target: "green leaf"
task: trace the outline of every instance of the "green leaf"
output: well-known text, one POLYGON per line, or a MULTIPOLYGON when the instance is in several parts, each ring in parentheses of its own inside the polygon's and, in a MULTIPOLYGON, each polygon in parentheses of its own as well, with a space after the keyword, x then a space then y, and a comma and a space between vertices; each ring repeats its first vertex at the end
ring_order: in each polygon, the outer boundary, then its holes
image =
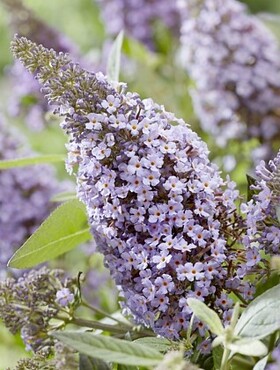
POLYGON ((250 201, 253 197, 254 195, 258 193, 258 191, 256 190, 254 190, 250 187, 256 185, 256 179, 248 174, 246 174, 247 182, 247 201, 250 201))
POLYGON ((280 299, 280 285, 277 285, 264 293, 260 296, 253 300, 249 305, 244 311, 238 321, 234 331, 235 336, 253 338, 257 339, 261 339, 267 336, 280 329, 280 317, 279 313, 280 299))
POLYGON ((135 340, 134 343, 139 343, 144 345, 155 349, 159 351, 160 352, 166 352, 171 348, 172 344, 173 343, 169 340, 164 338, 144 337, 135 340))
POLYGON ((223 355, 223 350, 222 346, 218 346, 212 349, 213 363, 214 361, 214 368, 216 369, 220 369, 222 359, 223 355))
POLYGON ((278 206, 276 206, 276 213, 278 222, 280 223, 280 207, 278 206))
POLYGON ((155 366, 163 359, 163 355, 154 349, 134 342, 130 342, 111 337, 100 335, 95 335, 91 333, 80 333, 67 331, 69 332, 57 332, 52 334, 58 339, 78 351, 91 357, 107 361, 126 365, 149 366, 155 366))
POLYGON ((76 199, 63 204, 54 210, 51 214, 41 225, 35 232, 12 257, 8 265, 10 267, 21 269, 29 268, 46 261, 53 259, 62 254, 72 249, 78 245, 91 239, 91 235, 89 229, 84 205, 76 199))
POLYGON ((77 199, 77 197, 76 192, 72 192, 68 191, 70 192, 65 192, 59 193, 53 196, 51 199, 52 202, 63 202, 71 200, 73 200, 77 199))
POLYGON ((223 334, 224 329, 221 321, 219 317, 216 312, 211 309, 204 303, 197 299, 193 298, 187 298, 187 303, 190 307, 196 316, 204 323, 208 326, 211 332, 217 335, 219 335, 223 334))
POLYGON ((153 69, 157 68, 162 62, 162 59, 156 54, 152 52, 141 43, 134 39, 129 37, 125 36, 123 43, 123 53, 129 57, 130 58, 135 60, 140 63, 153 69))
MULTIPOLYGON (((271 270, 277 270, 277 272, 279 280, 280 280, 279 271, 280 273, 280 257, 278 254, 277 256, 273 256, 272 255, 270 264, 271 270)), ((280 284, 280 281, 279 282, 280 284)))
POLYGON ((105 362, 99 359, 95 359, 91 357, 85 356, 87 355, 80 354, 79 361, 79 370, 111 370, 111 367, 105 362))
POLYGON ((267 353, 267 347, 260 341, 256 339, 248 338, 242 338, 230 343, 225 346, 234 353, 238 353, 247 356, 254 356, 261 357, 266 355, 267 353))
POLYGON ((271 288, 279 284, 280 282, 280 276, 278 272, 274 272, 268 277, 270 278, 265 277, 259 281, 256 287, 256 292, 254 296, 255 298, 259 296, 271 288))
POLYGON ((42 155, 34 157, 27 157, 0 161, 0 169, 7 169, 26 166, 34 165, 38 164, 51 163, 61 162, 65 161, 65 155, 57 154, 53 154, 51 155, 42 155))
POLYGON ((123 41, 124 34, 122 30, 116 38, 111 48, 109 55, 107 66, 106 73, 110 81, 119 81, 120 68, 121 56, 121 52, 123 41))
POLYGON ((121 365, 120 363, 117 367, 117 370, 139 370, 139 367, 135 366, 121 365))
POLYGON ((261 359, 261 360, 256 363, 253 369, 254 370, 265 370, 266 365, 268 360, 268 356, 265 356, 265 357, 261 359))

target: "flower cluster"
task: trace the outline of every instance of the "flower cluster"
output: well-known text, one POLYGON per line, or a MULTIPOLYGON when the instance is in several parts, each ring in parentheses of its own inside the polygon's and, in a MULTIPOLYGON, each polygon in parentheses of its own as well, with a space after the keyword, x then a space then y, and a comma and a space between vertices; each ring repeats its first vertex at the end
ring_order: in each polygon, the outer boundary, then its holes
MULTIPOLYGON (((54 345, 54 357, 49 357, 43 352, 36 352, 31 358, 27 358, 19 360, 14 370, 73 370, 77 370, 79 365, 78 364, 77 353, 73 350, 67 347, 61 342, 56 342, 54 345)), ((11 370, 10 368, 5 370, 11 370)))
MULTIPOLYGON (((21 38, 14 41, 12 47, 15 54, 30 71, 36 73, 51 104, 58 106, 56 113, 65 117, 62 127, 69 136, 67 169, 76 173, 78 197, 86 204, 93 235, 113 278, 120 287, 124 298, 123 307, 126 312, 131 313, 136 321, 150 326, 156 333, 172 339, 180 337, 188 327, 191 311, 187 304, 187 297, 197 297, 216 309, 227 323, 230 319, 233 303, 226 293, 233 291, 248 298, 252 286, 236 273, 242 266, 247 255, 245 250, 235 245, 240 236, 244 221, 236 214, 235 202, 239 194, 231 180, 223 181, 215 165, 209 161, 207 146, 185 123, 149 99, 141 100, 137 94, 125 91, 124 85, 112 86, 102 74, 93 74, 72 63, 67 55, 59 54, 21 38)), ((207 328, 199 321, 195 321, 194 327, 203 337, 207 328)))
POLYGON ((162 22, 177 35, 179 34, 179 16, 176 3, 168 0, 160 0, 162 1, 151 0, 97 0, 101 9, 101 13, 107 33, 111 36, 116 36, 121 30, 125 30, 129 35, 142 42, 149 47, 153 47, 153 41, 154 35, 153 26, 156 21, 160 21, 162 22))
MULTIPOLYGON (((36 166, 3 170, 0 170, 0 233, 1 237, 0 242, 0 275, 5 276, 7 270, 6 265, 16 248, 20 247, 50 213, 54 205, 50 201, 51 197, 57 192, 62 191, 63 186, 59 185, 55 178, 55 171, 50 165, 36 165, 36 166)), ((0 160, 7 160, 16 158, 32 156, 32 152, 23 141, 19 139, 20 134, 16 130, 12 130, 2 118, 0 121, 0 160)))
POLYGON ((66 322, 71 319, 71 316, 79 303, 79 294, 75 279, 67 278, 63 270, 50 270, 45 267, 38 270, 32 270, 16 280, 12 278, 4 281, 0 282, 0 318, 8 329, 14 334, 20 332, 27 350, 31 350, 35 353, 39 351, 45 354, 50 353, 56 340, 48 334, 51 330, 63 328, 66 322), (61 321, 50 322, 54 318, 61 321))
MULTIPOLYGON (((13 116, 23 116, 27 125, 31 130, 40 131, 45 127, 46 121, 46 115, 49 111, 48 105, 44 97, 40 91, 40 86, 25 70, 20 63, 16 62, 8 71, 9 76, 12 82, 12 96, 8 105, 9 113, 13 116)), ((26 7, 21 0, 3 0, 2 2, 6 5, 10 18, 12 30, 20 35, 28 37, 37 43, 43 44, 47 47, 53 47, 56 51, 68 52, 75 56, 79 55, 76 47, 66 36, 49 26, 36 16, 31 10, 26 7)))
POLYGON ((256 169, 256 175, 259 177, 251 187, 251 191, 254 193, 251 200, 245 204, 241 204, 241 210, 246 216, 246 231, 242 241, 246 248, 247 258, 247 262, 239 273, 242 276, 254 269, 256 265, 261 259, 261 252, 264 251, 267 255, 280 254, 280 225, 279 218, 280 196, 280 151, 275 158, 268 163, 268 168, 263 160, 256 169))
MULTIPOLYGON (((267 143, 271 143, 274 139, 279 139, 279 126, 280 122, 279 109, 280 85, 280 55, 277 41, 272 34, 255 16, 247 14, 245 5, 234 0, 177 0, 183 16, 181 35, 183 63, 196 83, 196 88, 192 93, 195 108, 203 129, 216 137, 218 145, 225 145, 229 139, 257 137, 267 150, 272 151, 267 143)), ((266 153, 266 158, 270 158, 272 153, 266 153)))

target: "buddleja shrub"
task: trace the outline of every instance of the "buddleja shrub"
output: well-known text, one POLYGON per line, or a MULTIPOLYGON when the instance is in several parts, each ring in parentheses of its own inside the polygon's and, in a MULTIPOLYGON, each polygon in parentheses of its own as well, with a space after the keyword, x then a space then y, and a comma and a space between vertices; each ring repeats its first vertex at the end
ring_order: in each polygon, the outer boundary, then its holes
MULTIPOLYGON (((262 161, 256 170, 257 178, 250 187, 250 199, 244 202, 231 178, 224 180, 215 164, 211 163, 207 146, 186 123, 150 99, 142 99, 135 93, 127 92, 125 84, 110 80, 111 75, 117 79, 122 35, 114 46, 109 78, 100 73, 90 73, 74 63, 67 54, 55 52, 24 38, 15 38, 12 44, 12 52, 26 68, 34 74, 55 114, 62 117, 61 127, 68 137, 66 169, 77 178, 77 199, 72 199, 55 210, 52 214, 15 254, 10 261, 10 267, 29 268, 62 254, 90 238, 89 229, 120 292, 123 316, 111 316, 87 304, 81 295, 81 278, 68 278, 63 271, 42 269, 34 270, 18 279, 4 281, 0 288, 0 316, 13 333, 20 331, 27 348, 35 352, 35 358, 20 362, 17 368, 77 368, 78 355, 80 369, 223 369, 274 369, 279 359, 277 344, 280 327, 278 310, 280 298, 279 273, 271 271, 270 258, 279 253, 279 189, 280 153, 267 165, 262 161), (84 319, 79 312, 80 306, 108 317, 108 322, 84 319), (70 323, 86 330, 68 330, 62 331, 70 323)), ((277 265, 277 256, 273 260, 277 265)))

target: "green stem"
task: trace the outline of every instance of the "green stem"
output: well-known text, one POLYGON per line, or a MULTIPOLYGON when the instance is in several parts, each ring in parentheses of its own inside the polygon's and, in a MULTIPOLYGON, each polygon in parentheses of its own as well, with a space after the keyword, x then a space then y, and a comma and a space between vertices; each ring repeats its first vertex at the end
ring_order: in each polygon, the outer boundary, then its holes
POLYGON ((134 326, 130 324, 122 322, 122 321, 115 318, 108 313, 96 307, 92 306, 88 303, 86 301, 82 301, 81 305, 91 310, 96 313, 111 319, 119 324, 123 325, 124 324, 128 326, 130 325, 131 328, 134 326))
POLYGON ((138 331, 134 330, 134 328, 130 324, 128 325, 124 323, 122 323, 119 325, 111 325, 103 323, 96 321, 87 320, 79 318, 74 317, 71 321, 71 323, 76 325, 78 326, 92 328, 96 330, 100 330, 109 332, 117 335, 124 336, 128 333, 130 333, 132 338, 135 339, 148 336, 155 336, 155 334, 151 331, 147 329, 141 329, 138 331))
POLYGON ((224 348, 224 350, 222 358, 220 370, 228 370, 228 359, 230 354, 230 350, 226 348, 224 348))
POLYGON ((103 323, 96 321, 87 320, 79 318, 74 317, 71 321, 71 323, 76 325, 78 326, 92 328, 98 330, 107 331, 116 334, 124 334, 131 330, 131 329, 130 325, 129 327, 124 324, 121 325, 123 325, 122 327, 115 325, 111 325, 103 323))

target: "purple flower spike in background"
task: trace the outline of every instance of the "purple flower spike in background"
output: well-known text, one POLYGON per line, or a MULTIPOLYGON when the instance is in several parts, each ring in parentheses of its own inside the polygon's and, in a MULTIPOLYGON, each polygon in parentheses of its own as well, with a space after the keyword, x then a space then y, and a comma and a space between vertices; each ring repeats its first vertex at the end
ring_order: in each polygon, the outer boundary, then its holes
MULTIPOLYGON (((11 116, 23 116, 27 125, 31 130, 38 131, 42 130, 45 126, 47 121, 46 116, 49 111, 48 105, 44 97, 40 91, 40 87, 36 81, 32 79, 20 63, 15 62, 13 66, 9 69, 8 73, 12 81, 13 95, 9 101, 8 109, 11 116)), ((26 7, 21 0, 1 0, 6 7, 9 14, 12 32, 29 38, 35 42, 54 49, 59 52, 60 51, 70 53, 78 59, 79 52, 77 47, 67 37, 57 30, 49 26, 36 16, 30 9, 26 7)))
POLYGON ((131 36, 143 43, 150 48, 154 47, 153 38, 154 40, 154 23, 160 21, 177 36, 179 33, 179 13, 175 1, 165 0, 97 0, 100 6, 102 18, 104 22, 105 28, 108 35, 115 37, 121 30, 125 30, 129 36, 131 36))
MULTIPOLYGON (((7 270, 6 266, 9 259, 18 247, 19 248, 49 214, 54 207, 50 200, 54 194, 63 190, 63 186, 59 185, 55 177, 55 172, 52 166, 46 165, 38 165, 29 167, 19 168, 4 170, 0 170, 0 240, 0 277, 5 277, 7 270)), ((0 119, 0 159, 5 160, 35 155, 19 137, 21 134, 17 131, 10 128, 7 123, 0 119)))
POLYGON ((258 138, 262 146, 262 158, 269 159, 274 155, 271 147, 275 141, 280 139, 279 131, 280 125, 279 103, 280 95, 280 52, 277 40, 269 30, 255 16, 247 14, 246 6, 234 0, 178 0, 178 5, 181 10, 182 18, 181 40, 182 44, 182 61, 196 85, 192 91, 192 95, 195 109, 203 129, 214 136, 218 145, 225 146, 229 139, 241 139, 258 138))

